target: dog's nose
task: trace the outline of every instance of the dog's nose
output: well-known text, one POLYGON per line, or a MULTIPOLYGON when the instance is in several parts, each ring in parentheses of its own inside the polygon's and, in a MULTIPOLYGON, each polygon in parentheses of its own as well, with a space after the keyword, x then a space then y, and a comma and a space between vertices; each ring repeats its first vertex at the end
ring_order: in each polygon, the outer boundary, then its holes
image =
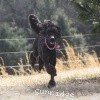
POLYGON ((51 36, 51 42, 54 42, 55 41, 55 37, 53 36, 51 36))
POLYGON ((51 36, 51 39, 54 39, 54 36, 51 36))

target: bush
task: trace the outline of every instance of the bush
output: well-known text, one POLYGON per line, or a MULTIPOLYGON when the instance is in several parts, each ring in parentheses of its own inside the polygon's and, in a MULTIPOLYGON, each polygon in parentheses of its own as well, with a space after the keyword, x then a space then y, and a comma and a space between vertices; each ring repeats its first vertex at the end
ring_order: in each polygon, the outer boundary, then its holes
MULTIPOLYGON (((24 39, 24 41, 22 38, 25 38, 26 33, 22 28, 18 28, 15 24, 14 26, 14 23, 9 23, 11 24, 6 23, 2 23, 1 25, 0 23, 0 39, 17 39, 15 38, 20 39, 22 39, 22 40, 1 40, 0 43, 0 51, 1 53, 4 52, 16 52, 25 51, 27 47, 27 45, 26 47, 27 41, 24 39)), ((0 54, 0 58, 1 57, 4 59, 5 65, 8 65, 6 66, 11 65, 16 65, 18 60, 19 60, 20 56, 23 57, 24 60, 25 56, 23 54, 0 54)))
POLYGON ((73 47, 77 47, 75 48, 73 48, 77 51, 85 52, 87 49, 86 47, 85 49, 86 41, 82 34, 78 32, 78 30, 71 26, 74 24, 71 22, 72 21, 68 19, 68 18, 62 9, 58 9, 53 18, 53 20, 56 20, 57 24, 61 27, 62 33, 61 31, 62 35, 63 36, 67 36, 69 37, 65 38, 68 42, 69 43, 71 44, 69 45, 75 46, 73 47), (80 47, 80 48, 76 48, 78 47, 80 47))

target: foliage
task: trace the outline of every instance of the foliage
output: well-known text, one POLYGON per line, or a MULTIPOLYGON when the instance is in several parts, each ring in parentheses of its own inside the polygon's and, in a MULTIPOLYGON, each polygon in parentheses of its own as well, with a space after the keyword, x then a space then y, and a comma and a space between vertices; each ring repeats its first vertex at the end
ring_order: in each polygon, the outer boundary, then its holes
POLYGON ((68 19, 68 18, 62 9, 58 9, 56 13, 55 12, 55 17, 53 18, 61 28, 62 32, 61 30, 62 36, 67 36, 66 39, 68 42, 69 43, 76 48, 74 48, 77 52, 78 51, 84 52, 88 49, 87 48, 83 49, 85 47, 86 43, 86 41, 82 34, 78 32, 78 30, 73 27, 72 26, 72 21, 68 19), (81 48, 77 48, 78 47, 83 47, 81 48))
MULTIPOLYGON (((94 43, 95 45, 98 44, 96 45, 100 44, 100 0, 70 0, 75 6, 77 9, 77 13, 79 21, 84 23, 85 25, 86 26, 90 28, 87 28, 86 34, 87 33, 88 33, 91 34, 89 33, 96 34, 96 36, 91 37, 88 39, 86 40, 90 43, 89 44, 93 45, 94 43), (85 24, 88 23, 88 25, 85 24)), ((100 55, 99 50, 100 52, 100 48, 98 47, 93 48, 91 49, 95 49, 98 54, 99 55, 100 55)))
POLYGON ((57 0, 40 0, 42 1, 38 0, 40 1, 37 3, 37 10, 39 13, 38 14, 41 20, 47 19, 51 20, 51 18, 53 15, 56 9, 55 1, 57 0))
MULTIPOLYGON (((36 14, 42 22, 44 19, 48 19, 53 21, 58 24, 61 28, 62 32, 62 36, 68 36, 70 37, 66 38, 69 43, 73 46, 75 46, 79 47, 80 46, 85 48, 75 48, 76 51, 82 51, 82 52, 86 51, 87 48, 85 47, 86 43, 86 39, 88 40, 88 44, 93 43, 95 44, 96 43, 100 41, 100 35, 98 34, 99 35, 95 38, 93 37, 89 39, 87 38, 85 39, 82 34, 91 33, 91 29, 93 33, 100 33, 100 16, 99 18, 100 12, 100 0, 0 0, 0 39, 8 38, 12 39, 19 38, 21 39, 26 37, 31 38, 35 37, 35 34, 30 28, 28 20, 28 15, 32 13, 36 14), (78 21, 76 17, 77 14, 78 16, 79 21, 84 22, 84 25, 81 25, 78 21), (74 7, 73 5, 74 3, 74 7)), ((24 51, 27 49, 33 48, 32 47, 33 40, 31 41, 21 40, 11 41, 5 40, 7 41, 0 41, 0 52, 9 52, 24 51)), ((24 55, 22 54, 8 54, 6 55, 0 55, 3 58, 6 65, 14 65, 20 57, 24 57, 24 55)), ((63 42, 61 41, 63 40, 58 40, 59 43, 63 42)), ((100 51, 99 49, 98 52, 100 51)))
MULTIPOLYGON (((25 37, 25 31, 23 29, 19 28, 16 26, 11 24, 11 25, 7 23, 2 23, 4 24, 0 24, 0 40, 1 38, 0 43, 0 52, 10 52, 8 51, 12 52, 25 51, 26 47, 27 49, 26 43, 27 45, 27 41, 25 40, 7 40, 5 41, 1 39, 13 39, 18 38, 16 39, 21 39, 25 37)), ((6 54, 8 55, 4 54, 2 54, 0 55, 4 60, 6 65, 7 63, 7 65, 11 64, 9 65, 16 64, 16 60, 20 59, 19 58, 19 55, 17 54, 12 55, 14 54, 6 54), (10 59, 12 60, 9 60, 10 59)))
POLYGON ((95 33, 99 33, 100 31, 100 27, 99 29, 100 23, 100 0, 72 0, 72 3, 73 1, 76 7, 77 7, 78 13, 78 19, 79 17, 80 21, 85 22, 92 22, 93 28, 92 32, 93 31, 95 33))

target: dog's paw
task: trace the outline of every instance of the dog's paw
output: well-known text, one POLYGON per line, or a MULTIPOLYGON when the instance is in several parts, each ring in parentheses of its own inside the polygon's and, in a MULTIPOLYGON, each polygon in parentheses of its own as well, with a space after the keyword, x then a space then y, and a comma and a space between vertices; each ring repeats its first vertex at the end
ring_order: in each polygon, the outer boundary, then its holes
POLYGON ((48 88, 52 88, 56 86, 56 82, 54 80, 50 80, 48 84, 48 88))

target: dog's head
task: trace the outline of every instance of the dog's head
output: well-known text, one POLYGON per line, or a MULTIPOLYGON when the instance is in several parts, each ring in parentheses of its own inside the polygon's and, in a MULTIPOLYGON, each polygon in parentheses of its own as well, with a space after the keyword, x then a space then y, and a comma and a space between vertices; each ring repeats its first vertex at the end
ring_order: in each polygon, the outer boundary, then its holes
POLYGON ((50 50, 54 50, 60 47, 61 46, 57 45, 56 41, 58 37, 59 39, 61 37, 60 30, 58 27, 54 26, 51 27, 49 26, 46 31, 46 36, 45 41, 46 47, 50 50))
POLYGON ((59 26, 58 28, 58 26, 53 24, 53 23, 49 21, 50 22, 46 23, 45 29, 46 31, 46 35, 48 39, 47 39, 50 44, 54 44, 56 40, 57 39, 61 37, 61 30, 59 26))

